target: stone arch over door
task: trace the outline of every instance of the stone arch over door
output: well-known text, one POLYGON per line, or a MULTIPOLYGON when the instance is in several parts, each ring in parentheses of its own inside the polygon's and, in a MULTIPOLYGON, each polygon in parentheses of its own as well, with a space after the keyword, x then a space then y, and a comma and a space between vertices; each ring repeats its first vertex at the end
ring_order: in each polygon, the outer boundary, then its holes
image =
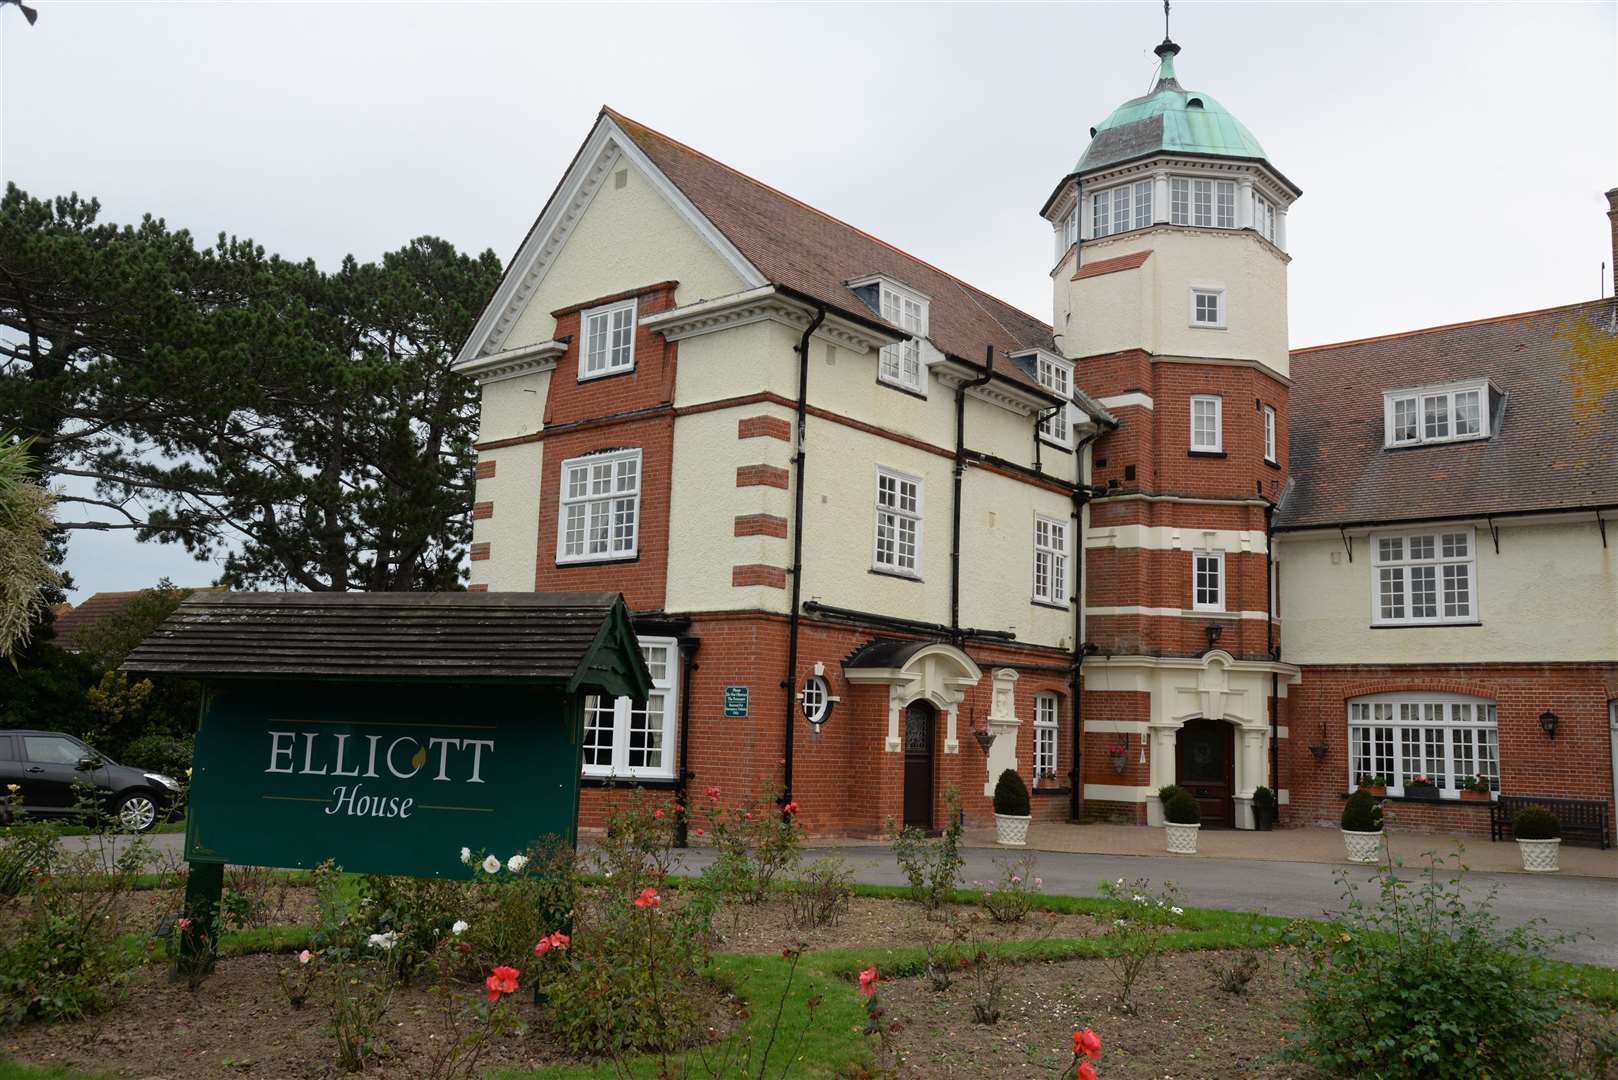
POLYGON ((855 685, 884 685, 888 692, 888 725, 882 748, 885 753, 902 753, 901 718, 906 707, 915 700, 925 700, 938 710, 945 721, 941 753, 951 755, 959 753, 958 710, 966 692, 980 681, 983 675, 977 664, 958 648, 943 642, 877 639, 855 651, 843 664, 846 681, 855 685))

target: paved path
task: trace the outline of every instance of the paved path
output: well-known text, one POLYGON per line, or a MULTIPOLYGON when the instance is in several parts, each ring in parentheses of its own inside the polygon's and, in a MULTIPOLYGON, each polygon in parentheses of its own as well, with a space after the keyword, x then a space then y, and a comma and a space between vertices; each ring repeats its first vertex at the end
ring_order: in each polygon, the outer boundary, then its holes
MULTIPOLYGON (((1034 851, 1047 894, 1096 896, 1098 882, 1123 877, 1177 882, 1189 906, 1264 913, 1288 917, 1317 917, 1345 906, 1336 874, 1341 869, 1368 900, 1371 896, 1372 869, 1324 863, 1034 851)), ((1496 889, 1494 908, 1505 926, 1519 926, 1542 917, 1548 930, 1575 936, 1555 951, 1565 959, 1618 967, 1618 882, 1594 878, 1532 875, 1473 871, 1466 880, 1468 894, 1481 899, 1496 889)), ((805 849, 804 860, 833 855, 846 859, 860 883, 904 884, 887 846, 842 844, 833 847, 805 849)), ((970 846, 964 850, 963 880, 992 878, 996 872, 995 860, 1007 857, 1004 849, 970 846)), ((683 854, 683 865, 694 873, 712 861, 712 851, 698 847, 683 854)), ((177 853, 184 837, 172 833, 149 838, 154 847, 177 853)), ((1402 876, 1415 877, 1417 871, 1406 869, 1402 876)))

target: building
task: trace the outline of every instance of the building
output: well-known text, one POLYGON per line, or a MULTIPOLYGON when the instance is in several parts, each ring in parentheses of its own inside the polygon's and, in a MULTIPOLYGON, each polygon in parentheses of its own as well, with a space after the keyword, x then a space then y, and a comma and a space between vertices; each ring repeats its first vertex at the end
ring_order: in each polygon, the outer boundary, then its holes
MULTIPOLYGON (((875 833, 892 821, 938 827, 952 786, 972 819, 986 819, 994 777, 1011 765, 1036 781, 1035 816, 1160 821, 1157 787, 1176 781, 1194 788, 1207 823, 1251 827, 1254 788, 1278 787, 1285 821, 1333 820, 1358 767, 1398 772, 1403 744, 1442 747, 1447 778, 1468 767, 1512 790, 1613 797, 1606 712, 1618 694, 1618 561, 1601 538, 1618 513, 1611 388, 1591 384, 1584 436, 1569 433, 1566 332, 1610 349, 1602 305, 1289 353, 1286 291, 1288 210, 1301 193, 1227 109, 1176 80, 1177 45, 1165 39, 1155 89, 1113 111, 1041 209, 1054 235, 1052 325, 609 109, 603 109, 456 360, 483 393, 471 588, 490 590, 622 590, 657 684, 648 702, 594 701, 584 730, 585 823, 596 823, 622 787, 791 795, 811 831, 875 833), (1409 604, 1448 606, 1442 618, 1375 617, 1372 580, 1397 566, 1409 604), (1384 420, 1402 433, 1442 395, 1451 437, 1384 442, 1384 420), (1540 706, 1562 717, 1555 744, 1535 742, 1540 706), (1428 728, 1382 720, 1444 709, 1428 728), (1458 608, 1463 563, 1470 616, 1458 608)), ((1420 807, 1444 827, 1473 826, 1476 811, 1420 807)))

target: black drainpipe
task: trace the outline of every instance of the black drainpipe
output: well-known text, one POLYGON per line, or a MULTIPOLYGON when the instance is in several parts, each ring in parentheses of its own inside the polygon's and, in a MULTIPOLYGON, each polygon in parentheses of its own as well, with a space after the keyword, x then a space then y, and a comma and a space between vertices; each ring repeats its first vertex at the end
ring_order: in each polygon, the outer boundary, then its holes
MULTIPOLYGON (((1266 556, 1266 639, 1267 655, 1272 662, 1280 660, 1281 650, 1274 640, 1273 623, 1273 614, 1276 608, 1276 584, 1273 553, 1274 535, 1274 503, 1265 503, 1266 556)), ((1275 797, 1275 818, 1279 820, 1279 761, 1278 672, 1272 671, 1272 682, 1270 700, 1271 735, 1270 758, 1270 786, 1275 797)))
POLYGON ((966 458, 964 430, 966 391, 971 388, 984 385, 992 379, 994 367, 994 349, 991 344, 986 350, 986 369, 980 377, 957 385, 955 398, 956 414, 953 484, 951 569, 949 630, 952 644, 958 647, 963 643, 960 631, 960 575, 963 478, 966 458))
POLYGON ((1075 482, 1072 490, 1074 547, 1073 640, 1071 669, 1072 731, 1072 766, 1070 780, 1070 820, 1079 822, 1082 812, 1082 658, 1096 650, 1083 641, 1083 594, 1085 551, 1083 543, 1083 509, 1090 499, 1090 487, 1083 482, 1083 454, 1086 447, 1100 436, 1100 428, 1075 444, 1075 482))
MULTIPOLYGON (((677 639, 681 658, 681 688, 678 778, 675 790, 676 800, 680 806, 689 807, 688 784, 696 775, 689 770, 688 761, 690 714, 690 691, 692 676, 699 668, 694 659, 701 643, 700 638, 682 635, 677 639)), ((689 812, 680 812, 675 817, 675 847, 688 847, 689 812)))
POLYGON ((793 779, 795 711, 794 689, 798 662, 804 514, 807 396, 810 338, 826 317, 825 306, 817 306, 815 315, 803 332, 797 351, 799 355, 799 380, 796 410, 796 454, 794 458, 794 497, 792 562, 788 572, 791 580, 790 597, 788 655, 783 685, 785 706, 784 767, 783 788, 779 801, 783 807, 792 801, 793 779))

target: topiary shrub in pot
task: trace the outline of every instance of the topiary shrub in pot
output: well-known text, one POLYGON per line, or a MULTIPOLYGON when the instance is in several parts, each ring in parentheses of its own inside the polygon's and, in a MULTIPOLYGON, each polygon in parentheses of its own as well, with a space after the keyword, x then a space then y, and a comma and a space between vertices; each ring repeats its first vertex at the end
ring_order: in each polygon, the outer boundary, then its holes
POLYGON ((1182 854, 1196 854, 1197 840, 1200 828, 1200 814, 1195 797, 1183 789, 1176 788, 1164 805, 1164 826, 1168 852, 1182 854))
POLYGON ((1008 846, 1025 846, 1031 817, 1029 792, 1020 775, 1012 768, 1002 771, 997 781, 993 797, 996 825, 997 843, 1008 846))
POLYGON ((1362 788, 1351 795, 1345 805, 1341 821, 1341 827, 1348 858, 1352 863, 1376 863, 1382 855, 1383 827, 1381 807, 1368 791, 1362 788))
POLYGON ((1518 809, 1512 820, 1512 832, 1518 843, 1524 870, 1531 872, 1556 872, 1559 868, 1560 822, 1554 813, 1542 806, 1535 804, 1518 809))
POLYGON ((1276 820, 1277 800, 1274 792, 1266 786, 1258 786, 1254 791, 1252 798, 1252 806, 1255 830, 1269 831, 1276 820))

